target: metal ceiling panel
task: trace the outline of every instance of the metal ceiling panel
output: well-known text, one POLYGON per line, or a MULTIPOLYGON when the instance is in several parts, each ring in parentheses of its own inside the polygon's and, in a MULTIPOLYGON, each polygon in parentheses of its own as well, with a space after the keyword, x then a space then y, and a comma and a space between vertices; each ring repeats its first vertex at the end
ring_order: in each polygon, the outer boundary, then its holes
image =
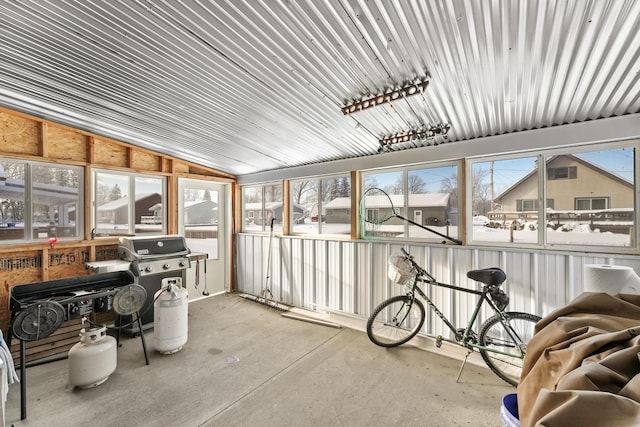
MULTIPOLYGON (((357 0, 226 0, 7 0, 0 3, 0 105, 12 108, 238 175, 359 156, 376 155, 382 138, 443 123, 450 124, 449 142, 640 112, 640 2, 632 0, 496 0, 492 2, 468 0, 413 1, 357 0), (348 115, 342 114, 341 106, 424 80, 430 81, 423 93, 348 115)), ((393 145, 391 151, 446 141, 441 138, 393 145)))

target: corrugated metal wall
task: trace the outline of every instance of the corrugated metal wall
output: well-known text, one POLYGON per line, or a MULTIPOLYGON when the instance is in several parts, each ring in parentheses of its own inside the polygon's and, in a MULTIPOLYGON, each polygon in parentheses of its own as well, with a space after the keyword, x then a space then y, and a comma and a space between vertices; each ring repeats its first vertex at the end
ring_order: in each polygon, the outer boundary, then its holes
MULTIPOLYGON (((294 306, 340 312, 366 319, 376 305, 390 296, 402 293, 402 287, 387 280, 387 258, 404 247, 439 281, 459 284, 464 287, 477 288, 477 284, 466 278, 466 272, 471 269, 498 266, 505 270, 508 277, 504 287, 511 300, 509 307, 510 311, 521 311, 544 315, 564 305, 583 291, 583 268, 585 264, 609 264, 629 266, 640 272, 640 259, 634 256, 506 249, 460 246, 439 246, 415 243, 408 244, 365 241, 320 240, 295 237, 273 237, 271 243, 272 270, 268 284, 266 283, 269 236, 263 235, 237 234, 236 239, 237 287, 240 292, 258 295, 267 285, 277 300, 294 306)), ((436 304, 455 323, 463 325, 471 314, 476 298, 434 287, 430 294, 436 304)), ((431 314, 423 330, 425 334, 450 336, 441 321, 431 314)), ((491 313, 481 313, 481 322, 491 313)))

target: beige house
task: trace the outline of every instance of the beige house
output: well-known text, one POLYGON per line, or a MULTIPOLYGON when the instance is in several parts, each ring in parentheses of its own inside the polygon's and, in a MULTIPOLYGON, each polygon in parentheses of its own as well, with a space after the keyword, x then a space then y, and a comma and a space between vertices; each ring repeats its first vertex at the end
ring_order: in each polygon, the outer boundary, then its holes
MULTIPOLYGON (((570 220, 580 220, 603 224, 607 222, 620 223, 632 220, 634 199, 634 188, 632 183, 579 157, 569 154, 550 157, 547 161, 546 167, 547 171, 546 182, 547 193, 546 197, 547 219, 557 225, 570 220)), ((500 212, 493 211, 489 217, 493 219, 537 218, 538 202, 538 183, 537 170, 534 170, 494 199, 495 203, 501 206, 500 212)))

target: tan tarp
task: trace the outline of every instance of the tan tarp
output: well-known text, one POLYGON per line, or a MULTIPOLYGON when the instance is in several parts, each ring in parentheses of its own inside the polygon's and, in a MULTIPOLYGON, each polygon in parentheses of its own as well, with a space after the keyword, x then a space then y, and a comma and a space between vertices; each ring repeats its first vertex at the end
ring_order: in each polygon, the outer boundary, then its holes
POLYGON ((520 422, 523 427, 543 426, 547 427, 596 426, 640 426, 640 295, 592 293, 583 293, 569 304, 542 319, 536 326, 536 333, 528 345, 520 384, 517 390, 520 422))

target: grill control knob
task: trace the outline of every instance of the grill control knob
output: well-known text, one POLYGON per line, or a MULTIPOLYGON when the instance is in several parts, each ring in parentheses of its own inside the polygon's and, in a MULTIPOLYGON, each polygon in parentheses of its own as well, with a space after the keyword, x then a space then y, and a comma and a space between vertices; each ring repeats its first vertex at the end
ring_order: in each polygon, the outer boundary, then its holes
POLYGON ((180 261, 179 264, 180 267, 183 267, 187 264, 183 261, 180 261))
POLYGON ((169 263, 166 263, 163 265, 163 269, 167 270, 171 268, 170 264, 169 263))
POLYGON ((143 270, 146 272, 150 272, 154 269, 153 268, 152 266, 148 266, 143 270))

